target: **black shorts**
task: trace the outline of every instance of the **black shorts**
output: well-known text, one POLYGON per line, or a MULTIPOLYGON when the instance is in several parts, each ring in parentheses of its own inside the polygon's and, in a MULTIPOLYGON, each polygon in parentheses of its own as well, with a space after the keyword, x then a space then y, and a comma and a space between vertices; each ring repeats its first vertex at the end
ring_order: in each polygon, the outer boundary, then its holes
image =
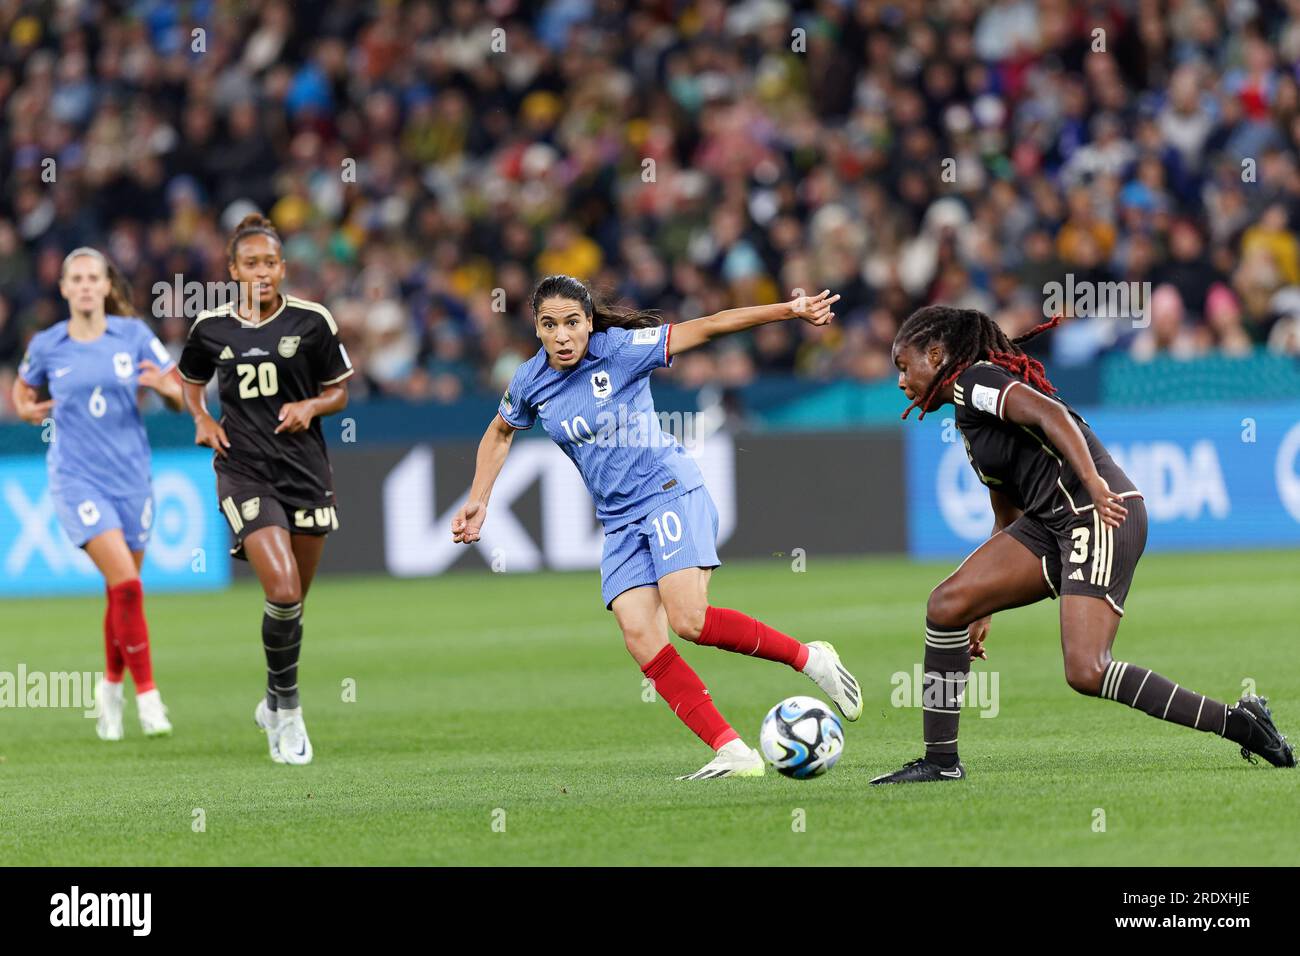
POLYGON ((1119 528, 1109 528, 1101 522, 1094 509, 1050 523, 1026 514, 1004 529, 1007 534, 1019 541, 1041 560, 1044 577, 1054 597, 1066 594, 1081 594, 1105 599, 1121 617, 1137 563, 1145 547, 1147 532, 1147 515, 1143 499, 1137 492, 1123 494, 1127 516, 1119 528))
POLYGON ((325 535, 339 527, 337 512, 332 497, 307 508, 278 498, 275 489, 269 485, 217 472, 219 506, 235 537, 235 544, 230 553, 234 558, 246 560, 243 543, 248 534, 265 527, 275 526, 284 528, 292 534, 325 535))

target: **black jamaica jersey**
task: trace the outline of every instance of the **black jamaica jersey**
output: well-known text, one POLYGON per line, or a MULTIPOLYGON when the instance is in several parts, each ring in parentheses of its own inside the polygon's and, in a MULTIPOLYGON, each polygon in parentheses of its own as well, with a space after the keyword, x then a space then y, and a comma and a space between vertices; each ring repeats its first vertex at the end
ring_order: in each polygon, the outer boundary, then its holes
POLYGON ((304 432, 275 434, 281 406, 317 396, 323 386, 342 382, 354 373, 338 337, 337 325, 327 309, 319 304, 285 295, 279 309, 259 324, 248 324, 234 314, 233 303, 200 315, 192 326, 179 363, 180 375, 189 382, 205 385, 216 373, 224 427, 231 446, 226 457, 214 454, 214 467, 218 472, 259 482, 274 488, 283 501, 303 507, 315 507, 332 498, 332 475, 318 417, 304 432))
MULTIPOLYGON (((1090 496, 1069 463, 1038 428, 1013 423, 1002 418, 1008 392, 1015 387, 1033 388, 1022 380, 994 363, 983 361, 971 365, 958 376, 954 384, 955 420, 971 463, 982 483, 999 491, 1025 513, 1050 522, 1091 510, 1093 506, 1090 496)), ((1083 417, 1059 399, 1049 396, 1067 409, 1082 432, 1095 467, 1115 493, 1136 492, 1135 486, 1114 462, 1083 417)))

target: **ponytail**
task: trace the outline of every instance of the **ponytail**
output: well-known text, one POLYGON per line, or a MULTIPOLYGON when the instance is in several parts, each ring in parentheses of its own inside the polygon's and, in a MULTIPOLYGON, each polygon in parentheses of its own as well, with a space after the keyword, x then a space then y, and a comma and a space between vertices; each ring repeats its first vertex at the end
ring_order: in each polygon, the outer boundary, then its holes
POLYGON ((136 311, 134 305, 133 292, 130 282, 118 268, 110 261, 106 260, 108 275, 111 284, 110 289, 105 301, 105 313, 126 317, 136 317, 136 311))

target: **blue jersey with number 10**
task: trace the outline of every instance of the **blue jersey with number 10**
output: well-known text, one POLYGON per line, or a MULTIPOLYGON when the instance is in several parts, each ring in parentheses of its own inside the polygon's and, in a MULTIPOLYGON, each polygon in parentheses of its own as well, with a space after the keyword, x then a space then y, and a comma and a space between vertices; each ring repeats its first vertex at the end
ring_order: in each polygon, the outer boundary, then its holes
POLYGON ((671 364, 668 348, 671 326, 641 329, 614 328, 591 335, 586 353, 575 367, 560 372, 549 366, 544 348, 518 368, 500 404, 499 413, 508 424, 517 429, 530 428, 539 418, 549 436, 573 460, 596 504, 597 516, 608 533, 650 513, 658 506, 704 484, 699 467, 675 438, 662 430, 650 391, 650 372, 671 364))
POLYGON ((76 341, 69 336, 67 319, 33 336, 18 372, 23 381, 36 388, 47 386, 54 403, 52 415, 54 429, 46 459, 52 492, 74 482, 86 482, 108 496, 129 496, 149 487, 151 461, 148 441, 137 403, 139 363, 147 359, 166 371, 174 364, 166 349, 142 320, 109 315, 105 332, 93 341, 76 341))

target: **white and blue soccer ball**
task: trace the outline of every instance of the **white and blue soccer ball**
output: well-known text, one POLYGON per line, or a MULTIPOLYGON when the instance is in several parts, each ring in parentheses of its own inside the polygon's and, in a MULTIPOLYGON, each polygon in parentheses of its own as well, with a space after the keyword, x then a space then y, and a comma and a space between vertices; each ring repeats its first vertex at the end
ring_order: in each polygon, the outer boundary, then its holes
POLYGON ((760 746, 765 759, 781 774, 798 779, 805 779, 823 774, 836 764, 843 752, 844 736, 842 723, 830 706, 815 698, 803 695, 788 698, 772 708, 763 720, 760 733, 760 746))

